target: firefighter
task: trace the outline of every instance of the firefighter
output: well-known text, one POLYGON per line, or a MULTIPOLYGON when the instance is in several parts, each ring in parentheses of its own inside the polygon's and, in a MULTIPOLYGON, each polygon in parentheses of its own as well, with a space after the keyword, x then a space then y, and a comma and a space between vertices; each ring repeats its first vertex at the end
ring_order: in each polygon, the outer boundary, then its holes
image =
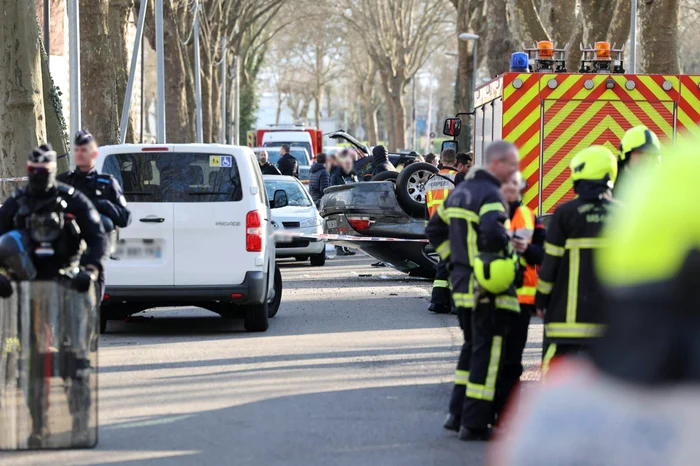
MULTIPOLYGON (((640 164, 659 162, 661 147, 660 142, 657 136, 645 126, 636 126, 626 132, 621 140, 618 155, 618 174, 620 178, 616 184, 618 188, 622 185, 621 181, 624 179, 628 171, 633 169, 640 164)), ((619 189, 615 189, 614 192, 617 198, 619 189)))
POLYGON ((443 259, 449 257, 450 273, 454 301, 465 340, 459 357, 449 414, 443 427, 458 431, 461 440, 485 440, 489 438, 489 427, 493 422, 495 393, 509 314, 520 312, 514 286, 516 263, 512 256, 510 241, 505 225, 508 219, 504 200, 500 192, 501 183, 507 181, 518 169, 518 152, 513 144, 499 140, 488 146, 485 152, 486 168, 476 170, 469 182, 461 183, 438 209, 438 214, 432 217, 426 230, 427 236, 443 259))
MULTIPOLYGON (((426 223, 430 220, 455 186, 455 178, 458 173, 455 167, 457 153, 454 149, 445 149, 440 156, 442 168, 434 175, 430 178, 426 184, 426 223)), ((434 280, 431 300, 428 311, 441 314, 451 313, 452 305, 451 295, 449 287, 449 274, 447 268, 447 261, 441 259, 438 263, 436 275, 434 280)))
POLYGON ((523 271, 522 278, 523 283, 517 290, 518 300, 520 304, 520 313, 514 321, 506 342, 508 348, 504 353, 508 359, 504 359, 501 379, 496 398, 496 414, 500 413, 513 389, 517 384, 523 372, 522 359, 523 352, 526 345, 531 316, 535 315, 535 299, 537 280, 537 269, 542 263, 544 256, 545 229, 540 219, 535 215, 533 211, 522 203, 522 193, 525 188, 520 172, 516 172, 507 182, 503 183, 502 192, 507 203, 510 219, 510 231, 512 244, 519 257, 521 267, 523 271))
POLYGON ((617 174, 617 163, 613 153, 603 146, 591 146, 577 154, 570 163, 571 175, 577 197, 557 207, 549 225, 544 246, 545 256, 537 285, 536 305, 538 314, 544 318, 545 328, 545 343, 543 365, 544 374, 554 356, 582 352, 601 336, 604 329, 601 309, 603 302, 600 285, 594 275, 592 259, 594 250, 601 248, 603 241, 598 237, 607 220, 611 204, 611 193, 617 174))
POLYGON ((613 465, 663 464, 671 466, 695 464, 700 453, 698 445, 700 406, 700 347, 697 342, 700 326, 697 304, 700 300, 700 257, 697 240, 700 236, 700 224, 695 215, 689 215, 697 205, 696 175, 700 170, 697 147, 680 148, 656 170, 644 169, 637 174, 639 181, 624 192, 625 208, 618 211, 604 231, 610 245, 595 256, 595 270, 606 290, 605 310, 609 316, 608 330, 602 340, 592 351, 590 360, 566 360, 554 367, 541 389, 529 393, 514 407, 508 435, 489 452, 489 463, 498 466, 538 465, 545 466, 582 464, 613 465))

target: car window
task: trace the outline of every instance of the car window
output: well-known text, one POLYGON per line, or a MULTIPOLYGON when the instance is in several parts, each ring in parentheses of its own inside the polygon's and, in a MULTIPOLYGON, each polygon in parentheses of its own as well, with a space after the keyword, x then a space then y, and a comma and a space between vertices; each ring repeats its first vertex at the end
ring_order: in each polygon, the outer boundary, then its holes
MULTIPOLYGON (((311 145, 307 142, 269 142, 262 145, 265 147, 280 147, 285 144, 290 146, 290 151, 295 158, 299 161, 304 160, 299 158, 294 152, 293 148, 300 148, 305 149, 308 154, 312 153, 311 145)), ((304 153, 300 151, 301 155, 304 153)), ((304 163, 308 165, 308 162, 304 163)))
POLYGON ((356 172, 358 179, 362 180, 367 176, 371 177, 373 169, 371 161, 371 157, 366 157, 361 159, 356 162, 354 168, 356 172))
POLYGON ((265 179, 265 186, 268 198, 273 200, 274 196, 274 192, 278 190, 284 190, 287 194, 289 206, 302 207, 307 207, 313 205, 307 193, 301 185, 294 181, 265 179))
POLYGON ((235 158, 230 155, 198 153, 153 152, 143 153, 110 154, 105 159, 102 171, 112 175, 118 180, 124 191, 124 195, 129 202, 221 202, 240 201, 242 197, 241 181, 235 158))

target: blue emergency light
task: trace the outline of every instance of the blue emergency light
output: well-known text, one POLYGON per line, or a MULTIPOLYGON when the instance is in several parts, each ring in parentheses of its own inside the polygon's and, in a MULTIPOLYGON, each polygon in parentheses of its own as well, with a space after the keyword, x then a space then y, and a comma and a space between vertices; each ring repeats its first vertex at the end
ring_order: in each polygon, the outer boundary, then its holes
POLYGON ((529 63, 529 57, 527 53, 523 52, 516 52, 511 55, 510 68, 510 72, 529 72, 528 61, 529 63))

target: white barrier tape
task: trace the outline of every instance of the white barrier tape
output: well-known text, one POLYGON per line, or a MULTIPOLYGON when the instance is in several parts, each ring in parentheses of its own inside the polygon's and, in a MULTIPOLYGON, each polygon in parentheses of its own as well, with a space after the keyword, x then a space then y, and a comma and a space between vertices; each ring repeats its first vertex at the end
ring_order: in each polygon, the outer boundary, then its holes
POLYGON ((285 240, 289 240, 293 238, 311 239, 348 241, 381 242, 413 242, 428 243, 428 239, 404 239, 398 238, 376 237, 330 234, 309 234, 284 230, 279 230, 274 233, 276 239, 285 240))
POLYGON ((0 182, 15 182, 28 181, 28 177, 24 176, 26 177, 22 177, 4 178, 0 178, 0 182))

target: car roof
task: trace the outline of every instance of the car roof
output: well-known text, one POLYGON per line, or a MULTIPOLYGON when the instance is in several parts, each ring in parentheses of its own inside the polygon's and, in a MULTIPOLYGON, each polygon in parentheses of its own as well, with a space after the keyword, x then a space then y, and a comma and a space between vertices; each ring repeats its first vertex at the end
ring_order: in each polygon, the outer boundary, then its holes
POLYGON ((263 179, 265 180, 286 181, 292 181, 299 182, 299 181, 296 177, 283 175, 263 175, 263 179))

